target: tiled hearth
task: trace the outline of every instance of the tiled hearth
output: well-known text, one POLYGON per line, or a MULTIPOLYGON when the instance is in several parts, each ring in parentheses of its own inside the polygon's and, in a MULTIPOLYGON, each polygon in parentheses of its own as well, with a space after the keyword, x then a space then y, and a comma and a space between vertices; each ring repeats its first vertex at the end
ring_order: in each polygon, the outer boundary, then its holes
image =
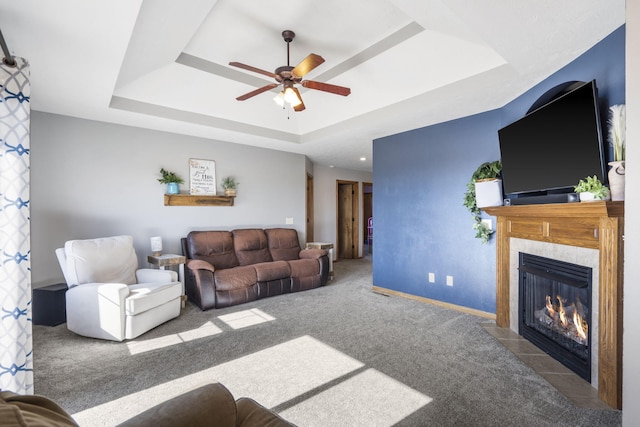
POLYGON ((522 362, 544 378, 563 395, 578 407, 597 409, 611 409, 608 405, 599 399, 597 390, 590 384, 527 340, 508 328, 497 327, 493 322, 480 324, 486 331, 497 339, 508 349, 518 357, 522 362))

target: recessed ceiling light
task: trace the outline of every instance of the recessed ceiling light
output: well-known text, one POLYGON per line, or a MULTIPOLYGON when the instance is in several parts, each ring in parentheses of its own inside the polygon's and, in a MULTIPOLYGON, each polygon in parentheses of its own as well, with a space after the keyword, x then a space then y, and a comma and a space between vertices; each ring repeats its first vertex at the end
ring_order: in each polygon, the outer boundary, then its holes
POLYGON ((366 161, 367 160, 366 157, 360 157, 360 161, 366 161))

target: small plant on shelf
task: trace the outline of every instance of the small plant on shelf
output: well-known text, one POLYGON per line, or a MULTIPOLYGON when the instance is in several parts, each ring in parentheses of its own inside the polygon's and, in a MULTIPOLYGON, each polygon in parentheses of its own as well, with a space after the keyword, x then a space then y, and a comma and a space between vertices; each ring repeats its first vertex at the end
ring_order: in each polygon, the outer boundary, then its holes
POLYGON ((158 179, 158 182, 164 184, 174 183, 179 184, 181 184, 185 181, 180 177, 176 174, 176 173, 168 171, 161 167, 160 172, 161 176, 163 177, 158 179))
POLYGON ((222 179, 222 185, 225 191, 225 195, 228 196, 235 196, 236 194, 236 189, 238 184, 233 177, 229 176, 222 179))
POLYGON ((477 205, 475 187, 475 183, 482 180, 493 179, 499 178, 502 170, 501 161, 497 160, 492 162, 486 162, 480 165, 472 175, 471 179, 467 184, 467 191, 465 192, 463 205, 471 212, 474 220, 473 229, 477 232, 475 237, 481 239, 482 243, 488 243, 490 236, 495 232, 482 222, 481 212, 477 205))
POLYGON ((595 174, 594 176, 589 176, 579 181, 578 185, 574 186, 574 191, 580 194, 580 200, 606 200, 609 195, 609 189, 600 181, 595 174), (583 194, 590 194, 590 196, 583 196, 583 194))
POLYGON ((160 173, 163 177, 157 179, 158 183, 167 184, 167 194, 179 194, 179 184, 181 184, 185 181, 175 173, 168 171, 161 167, 160 173))

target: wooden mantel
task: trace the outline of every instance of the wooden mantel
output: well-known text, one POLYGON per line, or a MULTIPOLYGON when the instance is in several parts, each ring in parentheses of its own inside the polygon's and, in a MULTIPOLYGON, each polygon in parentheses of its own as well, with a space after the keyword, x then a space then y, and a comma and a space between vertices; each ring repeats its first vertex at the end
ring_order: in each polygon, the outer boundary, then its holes
POLYGON ((510 245, 510 237, 596 249, 599 251, 599 310, 598 327, 599 331, 598 380, 598 394, 601 400, 618 409, 622 409, 622 314, 624 202, 588 202, 487 207, 482 210, 496 217, 496 324, 501 327, 509 327, 510 245))

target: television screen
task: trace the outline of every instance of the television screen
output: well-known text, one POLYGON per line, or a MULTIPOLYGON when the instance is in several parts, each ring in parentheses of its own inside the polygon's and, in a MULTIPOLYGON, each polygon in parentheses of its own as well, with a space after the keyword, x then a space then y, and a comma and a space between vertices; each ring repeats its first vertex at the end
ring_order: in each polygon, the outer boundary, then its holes
POLYGON ((583 178, 595 175, 605 184, 607 176, 605 167, 603 139, 598 108, 595 80, 583 84, 524 116, 524 117, 498 131, 501 155, 503 187, 505 194, 522 195, 565 193, 572 192, 574 186, 583 178))

